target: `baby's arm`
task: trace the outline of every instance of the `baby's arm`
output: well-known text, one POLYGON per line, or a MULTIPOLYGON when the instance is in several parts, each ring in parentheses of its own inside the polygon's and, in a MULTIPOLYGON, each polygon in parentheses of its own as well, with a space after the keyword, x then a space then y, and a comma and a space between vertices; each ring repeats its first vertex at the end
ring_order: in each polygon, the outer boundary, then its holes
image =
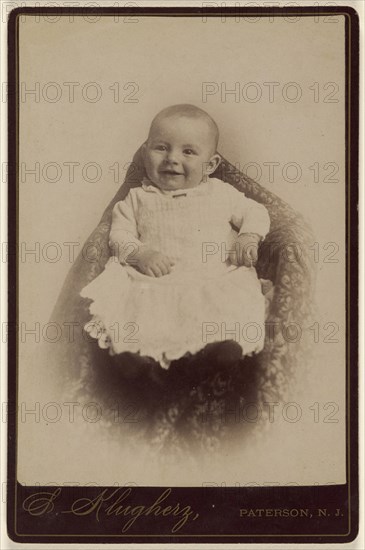
POLYGON ((242 193, 233 188, 230 191, 232 201, 233 213, 231 220, 234 225, 239 228, 238 235, 236 239, 234 251, 230 253, 230 261, 235 265, 243 265, 250 267, 256 264, 258 257, 258 244, 264 239, 270 228, 270 219, 266 208, 261 204, 251 199, 249 199, 242 193))
POLYGON ((130 192, 125 200, 117 202, 114 207, 112 215, 112 221, 109 241, 109 245, 114 253, 122 264, 127 264, 134 267, 144 274, 154 277, 159 277, 170 273, 173 262, 165 255, 157 251, 153 250, 139 240, 136 215, 137 207, 130 192))

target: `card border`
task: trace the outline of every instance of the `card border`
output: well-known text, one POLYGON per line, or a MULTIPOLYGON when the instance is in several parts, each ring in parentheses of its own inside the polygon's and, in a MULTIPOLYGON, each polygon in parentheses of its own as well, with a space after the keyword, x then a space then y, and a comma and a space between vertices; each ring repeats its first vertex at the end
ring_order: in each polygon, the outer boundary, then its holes
MULTIPOLYGON (((353 7, 304 6, 281 8, 272 7, 242 8, 238 12, 243 16, 291 16, 336 15, 345 16, 346 95, 346 203, 346 284, 347 288, 346 305, 347 324, 346 345, 346 474, 349 504, 348 509, 348 532, 344 534, 243 534, 164 535, 152 534, 121 534, 83 535, 77 534, 19 533, 16 526, 17 514, 17 496, 20 484, 16 480, 17 439, 18 353, 16 331, 9 331, 8 352, 8 482, 7 488, 8 534, 13 541, 26 542, 82 542, 103 541, 134 542, 161 541, 162 536, 168 542, 208 542, 210 538, 218 542, 289 542, 293 541, 326 543, 336 541, 349 542, 355 539, 358 531, 358 327, 358 213, 359 137, 359 16, 353 7)), ((9 250, 14 246, 15 254, 9 254, 8 282, 9 326, 16 326, 18 318, 18 222, 18 148, 19 126, 17 85, 18 81, 18 20, 21 15, 90 15, 111 16, 115 14, 122 16, 153 16, 221 17, 222 13, 227 17, 235 17, 238 8, 228 7, 223 8, 188 7, 68 8, 20 7, 10 13, 8 28, 8 155, 9 164, 8 207, 9 215, 8 228, 9 250)), ((303 487, 294 487, 299 492, 303 487)))

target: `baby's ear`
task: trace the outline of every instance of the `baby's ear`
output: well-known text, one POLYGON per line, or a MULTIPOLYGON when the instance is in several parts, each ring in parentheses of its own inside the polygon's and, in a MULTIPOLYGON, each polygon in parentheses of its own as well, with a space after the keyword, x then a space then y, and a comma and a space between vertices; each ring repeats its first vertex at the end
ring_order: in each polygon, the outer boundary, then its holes
POLYGON ((216 170, 219 165, 221 161, 221 159, 220 155, 216 153, 217 154, 214 154, 206 164, 206 174, 211 174, 216 170))

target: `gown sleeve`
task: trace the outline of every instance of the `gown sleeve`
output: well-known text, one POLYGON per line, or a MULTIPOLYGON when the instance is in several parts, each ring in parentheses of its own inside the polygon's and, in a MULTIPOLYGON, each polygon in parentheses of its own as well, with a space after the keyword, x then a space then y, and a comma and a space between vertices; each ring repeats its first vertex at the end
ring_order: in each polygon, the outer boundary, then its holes
POLYGON ((114 255, 118 257, 121 264, 126 264, 128 258, 128 264, 133 265, 133 257, 143 245, 139 238, 136 215, 137 213, 137 202, 130 191, 126 198, 122 201, 117 202, 113 208, 111 228, 109 238, 109 245, 114 255))
POLYGON ((229 185, 228 192, 230 196, 231 212, 232 212, 231 221, 234 226, 238 228, 238 235, 241 235, 245 233, 254 233, 259 235, 263 240, 270 230, 270 218, 267 209, 261 204, 253 200, 246 197, 243 192, 241 192, 229 185))

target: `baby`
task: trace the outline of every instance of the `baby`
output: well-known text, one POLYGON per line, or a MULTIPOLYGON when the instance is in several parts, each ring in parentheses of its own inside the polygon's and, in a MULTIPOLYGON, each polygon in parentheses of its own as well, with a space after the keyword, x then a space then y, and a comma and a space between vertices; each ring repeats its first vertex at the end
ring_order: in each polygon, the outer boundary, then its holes
POLYGON ((269 230, 269 215, 263 206, 248 198, 229 184, 209 176, 214 173, 220 162, 217 147, 219 135, 216 123, 205 111, 192 105, 176 105, 164 109, 153 119, 147 140, 141 148, 146 176, 139 187, 130 190, 125 200, 118 202, 113 210, 109 244, 113 253, 103 273, 82 290, 81 295, 92 300, 90 311, 93 317, 87 328, 91 335, 99 339, 99 345, 110 348, 110 354, 130 352, 153 358, 166 368, 175 360, 189 353, 194 354, 204 348, 207 343, 234 340, 240 345, 244 354, 256 353, 262 349, 264 340, 264 299, 254 266, 257 260, 258 246, 269 230))

